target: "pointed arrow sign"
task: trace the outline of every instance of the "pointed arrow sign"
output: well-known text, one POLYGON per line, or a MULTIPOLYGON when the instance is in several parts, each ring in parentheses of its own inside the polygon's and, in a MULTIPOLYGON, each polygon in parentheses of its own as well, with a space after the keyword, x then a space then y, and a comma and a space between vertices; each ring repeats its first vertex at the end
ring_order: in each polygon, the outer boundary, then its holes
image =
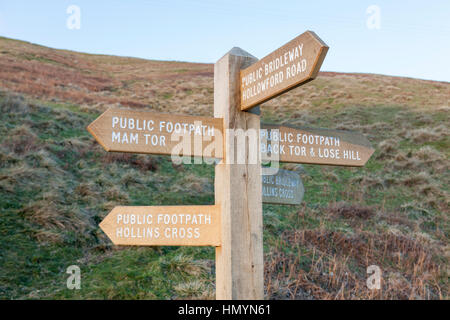
POLYGON ((328 46, 312 31, 307 31, 262 59, 240 72, 241 94, 241 110, 246 110, 258 104, 260 104, 290 90, 314 79, 317 75, 328 50, 328 46))
POLYGON ((364 166, 374 151, 370 143, 362 134, 350 131, 293 127, 289 126, 285 126, 262 124, 260 136, 261 140, 260 144, 261 156, 263 161, 274 161, 330 165, 349 166, 364 166))
POLYGON ((88 126, 87 129, 102 146, 108 151, 155 154, 204 157, 209 158, 221 158, 223 150, 222 143, 222 137, 223 123, 222 119, 190 116, 183 116, 168 114, 162 114, 144 111, 110 108, 88 126))
POLYGON ((122 245, 173 246, 177 245, 184 246, 220 246, 221 242, 220 231, 220 207, 212 205, 205 205, 201 206, 117 206, 108 214, 100 224, 101 228, 112 241, 115 245, 122 245))

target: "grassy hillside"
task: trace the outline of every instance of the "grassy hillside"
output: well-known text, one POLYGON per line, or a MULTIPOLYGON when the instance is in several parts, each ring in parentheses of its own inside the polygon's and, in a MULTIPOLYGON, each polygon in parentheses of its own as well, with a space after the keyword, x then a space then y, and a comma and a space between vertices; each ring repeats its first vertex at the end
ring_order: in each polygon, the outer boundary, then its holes
MULTIPOLYGON (((212 204, 214 200, 214 167, 207 165, 172 165, 169 157, 107 153, 94 140, 85 129, 107 106, 116 105, 185 114, 212 116, 213 98, 213 65, 152 61, 130 58, 93 55, 51 49, 0 37, 0 299, 71 298, 165 299, 214 297, 214 249, 179 247, 115 247, 98 228, 98 224, 115 205, 141 205, 212 204), (74 264, 80 266, 82 274, 81 290, 67 290, 65 268, 74 264)), ((354 130, 364 133, 377 150, 364 168, 284 164, 286 168, 300 171, 305 187, 304 202, 298 206, 264 205, 264 242, 266 297, 280 299, 349 299, 372 298, 403 299, 448 299, 450 150, 449 125, 450 84, 377 75, 324 73, 314 81, 262 105, 262 120, 278 123, 354 130), (366 267, 377 264, 382 270, 382 290, 371 291, 366 288, 366 267)))

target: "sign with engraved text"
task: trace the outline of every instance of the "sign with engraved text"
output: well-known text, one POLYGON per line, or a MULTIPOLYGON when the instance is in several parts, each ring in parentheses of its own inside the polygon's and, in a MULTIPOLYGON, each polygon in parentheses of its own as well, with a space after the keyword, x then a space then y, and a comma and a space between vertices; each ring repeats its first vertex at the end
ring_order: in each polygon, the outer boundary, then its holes
MULTIPOLYGON (((344 131, 261 124, 259 112, 243 112, 316 78, 327 53, 328 47, 313 31, 307 31, 260 60, 241 49, 235 47, 214 64, 214 114, 216 118, 163 114, 140 110, 109 108, 86 128, 107 151, 152 154, 171 155, 174 162, 177 157, 196 157, 207 158, 224 159, 215 165, 214 183, 215 193, 214 205, 166 206, 117 206, 100 222, 100 227, 115 245, 140 246, 214 246, 216 250, 216 298, 222 300, 238 299, 245 300, 260 300, 264 298, 263 212, 262 203, 285 204, 300 204, 304 194, 304 188, 298 172, 280 169, 272 175, 276 162, 286 162, 349 166, 364 166, 374 151, 369 142, 362 134, 344 131)), ((180 190, 190 187, 181 183, 180 190)))
POLYGON ((304 187, 300 176, 297 172, 288 170, 278 169, 277 173, 273 175, 262 175, 262 195, 263 203, 284 204, 300 204, 303 198, 304 192, 304 187))
POLYGON ((220 215, 220 210, 218 206, 210 205, 201 205, 199 206, 117 206, 108 214, 100 224, 101 229, 104 231, 114 244, 119 245, 173 246, 177 245, 188 246, 220 246, 221 242, 220 215))
POLYGON ((314 79, 318 73, 328 50, 328 46, 312 31, 307 31, 270 54, 247 68, 240 71, 241 99, 241 110, 246 110, 258 104, 262 103, 296 87, 314 79))
POLYGON ((87 129, 104 148, 108 151, 155 154, 205 157, 210 158, 222 158, 222 136, 223 124, 222 119, 191 116, 184 116, 115 108, 110 108, 88 126, 87 129))
POLYGON ((304 163, 330 165, 351 166, 364 166, 374 151, 370 143, 362 134, 348 131, 311 128, 297 128, 288 126, 284 126, 261 124, 261 129, 260 134, 261 140, 260 151, 263 160, 277 160, 283 162, 304 163))

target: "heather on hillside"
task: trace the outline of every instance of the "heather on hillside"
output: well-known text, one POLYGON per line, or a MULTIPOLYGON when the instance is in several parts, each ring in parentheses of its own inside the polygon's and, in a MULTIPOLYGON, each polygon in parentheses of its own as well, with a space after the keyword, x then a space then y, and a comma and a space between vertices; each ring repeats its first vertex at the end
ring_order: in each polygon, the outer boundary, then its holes
MULTIPOLYGON (((167 156, 107 153, 85 129, 109 105, 195 115, 212 115, 213 93, 213 65, 151 61, 139 59, 92 55, 56 50, 1 38, 0 48, 0 299, 62 298, 149 299, 214 298, 214 249, 191 247, 115 247, 97 226, 115 205, 167 205, 212 204, 214 200, 214 165, 174 165, 167 156), (80 290, 68 290, 66 268, 71 265, 81 266, 82 285, 80 290)), ((302 205, 263 205, 264 235, 265 293, 267 299, 448 299, 450 147, 449 122, 450 84, 446 83, 375 75, 323 73, 315 80, 265 104, 261 107, 263 122, 352 130, 363 133, 377 150, 364 168, 284 164, 283 168, 299 171, 306 189, 302 205), (371 290, 366 287, 367 268, 376 264, 382 271, 381 290, 371 290)))

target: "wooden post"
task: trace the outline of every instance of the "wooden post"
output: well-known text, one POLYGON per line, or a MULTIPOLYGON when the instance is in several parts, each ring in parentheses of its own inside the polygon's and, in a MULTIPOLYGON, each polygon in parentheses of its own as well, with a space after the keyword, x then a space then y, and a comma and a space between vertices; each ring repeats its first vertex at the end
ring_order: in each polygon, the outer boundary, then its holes
POLYGON ((216 299, 264 299, 262 217, 262 192, 261 167, 259 153, 256 162, 249 163, 249 157, 253 158, 255 150, 249 150, 249 143, 233 143, 234 135, 229 133, 229 129, 256 130, 257 136, 257 143, 259 147, 259 133, 260 125, 259 106, 251 112, 244 112, 240 110, 240 70, 259 60, 239 48, 234 48, 215 64, 214 73, 214 117, 223 118, 224 145, 223 160, 215 167, 215 197, 216 205, 221 206, 222 220, 222 246, 216 248, 216 299), (246 152, 245 163, 236 164, 235 159, 230 159, 232 155, 242 151, 246 152))

